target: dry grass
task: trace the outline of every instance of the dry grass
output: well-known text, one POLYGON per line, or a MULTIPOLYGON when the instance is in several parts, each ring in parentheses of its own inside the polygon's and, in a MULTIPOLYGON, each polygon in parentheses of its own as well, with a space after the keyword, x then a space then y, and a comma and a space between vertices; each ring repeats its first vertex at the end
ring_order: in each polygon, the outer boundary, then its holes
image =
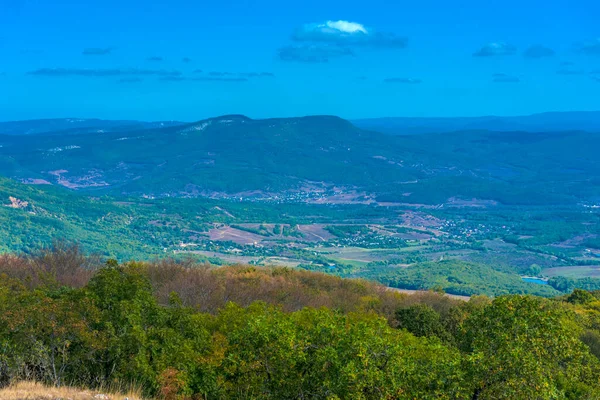
POLYGON ((112 393, 108 390, 94 390, 82 389, 71 387, 53 387, 34 382, 18 382, 0 390, 0 400, 68 400, 123 400, 127 399, 132 400, 141 400, 142 398, 139 391, 131 390, 124 394, 118 394, 112 393))

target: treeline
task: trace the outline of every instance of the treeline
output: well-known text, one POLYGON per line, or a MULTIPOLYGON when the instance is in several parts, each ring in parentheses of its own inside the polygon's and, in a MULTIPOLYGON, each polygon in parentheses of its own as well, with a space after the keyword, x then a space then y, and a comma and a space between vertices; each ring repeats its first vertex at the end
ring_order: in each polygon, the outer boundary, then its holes
POLYGON ((391 266, 380 266, 375 270, 362 273, 364 277, 383 282, 392 287, 417 290, 440 289, 453 294, 469 296, 479 294, 485 294, 491 296, 519 293, 524 294, 533 294, 546 297, 553 297, 562 293, 549 285, 540 285, 523 281, 518 275, 499 271, 486 264, 468 262, 450 259, 437 262, 424 262, 412 265, 405 268, 399 268, 391 266))
POLYGON ((571 296, 549 300, 533 296, 473 297, 468 303, 433 293, 409 296, 391 292, 375 284, 283 268, 221 267, 166 261, 147 263, 109 261, 101 266, 98 259, 83 256, 73 247, 62 247, 30 257, 0 256, 0 386, 26 378, 56 385, 73 384, 91 387, 118 383, 142 385, 146 395, 172 399, 286 398, 361 399, 595 399, 600 397, 600 294, 576 290, 571 296))
POLYGON ((549 279, 548 284, 557 290, 564 292, 570 292, 576 289, 581 289, 589 291, 596 291, 600 290, 600 279, 596 278, 587 277, 581 278, 572 278, 561 276, 557 276, 549 279))

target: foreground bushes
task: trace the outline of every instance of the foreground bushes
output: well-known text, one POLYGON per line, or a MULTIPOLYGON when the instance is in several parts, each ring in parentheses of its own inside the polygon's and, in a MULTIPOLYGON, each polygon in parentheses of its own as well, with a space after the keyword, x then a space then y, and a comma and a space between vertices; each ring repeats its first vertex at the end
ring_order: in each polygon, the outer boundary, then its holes
POLYGON ((347 315, 326 309, 307 309, 287 314, 276 307, 257 302, 244 309, 231 302, 215 315, 200 313, 182 306, 179 296, 173 294, 169 307, 160 306, 152 294, 150 283, 136 264, 128 267, 115 266, 101 269, 83 289, 45 287, 29 291, 20 282, 3 277, 0 288, 2 355, 0 369, 4 383, 23 378, 45 381, 58 385, 68 383, 91 385, 112 381, 135 382, 146 388, 149 394, 159 393, 185 395, 199 394, 211 398, 241 398, 354 397, 379 398, 389 396, 410 398, 428 396, 452 398, 461 390, 460 358, 457 350, 445 348, 436 339, 422 339, 390 327, 385 319, 373 313, 352 313, 347 315))
POLYGON ((238 286, 249 301, 252 286, 266 298, 275 279, 282 288, 302 285, 313 288, 319 296, 308 295, 290 302, 283 299, 284 307, 256 300, 242 306, 226 301, 216 312, 206 312, 201 298, 214 305, 216 294, 196 293, 191 285, 173 286, 168 295, 164 286, 188 274, 182 265, 159 270, 160 266, 135 263, 120 266, 113 262, 91 274, 88 282, 79 288, 61 284, 51 271, 33 286, 30 278, 4 272, 0 277, 0 385, 23 379, 37 380, 56 385, 72 384, 93 387, 125 382, 143 387, 147 395, 170 399, 201 398, 221 399, 230 398, 482 399, 512 399, 599 398, 600 363, 579 338, 594 317, 595 297, 578 296, 572 303, 526 296, 506 296, 495 300, 477 299, 467 303, 451 301, 440 296, 416 297, 377 295, 366 282, 328 280, 319 275, 299 274, 284 269, 260 270, 244 267, 200 271, 193 282, 203 291, 220 285, 203 283, 199 275, 227 283, 232 294, 238 286), (326 293, 344 294, 351 306, 331 308, 302 307, 302 302, 331 301, 326 293), (397 310, 394 317, 387 318, 378 313, 393 303, 397 310), (583 315, 581 302, 588 302, 583 315), (163 274, 162 285, 155 278, 163 274))

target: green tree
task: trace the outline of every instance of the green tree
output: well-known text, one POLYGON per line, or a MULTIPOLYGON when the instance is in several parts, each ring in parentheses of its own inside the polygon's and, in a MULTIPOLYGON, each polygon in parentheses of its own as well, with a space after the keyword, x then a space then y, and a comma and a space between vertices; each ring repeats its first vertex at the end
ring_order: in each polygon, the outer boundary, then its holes
POLYGON ((398 309, 395 314, 396 321, 398 322, 398 328, 407 330, 416 336, 423 337, 437 337, 445 342, 452 342, 453 339, 446 329, 441 320, 440 314, 427 304, 416 304, 406 308, 398 309))
POLYGON ((589 291, 578 289, 574 289, 574 291, 567 297, 567 301, 570 303, 575 304, 586 304, 597 300, 596 299, 589 291))
POLYGON ((580 331, 569 314, 559 303, 531 296, 504 296, 496 299, 489 305, 472 315, 465 323, 463 349, 467 351, 466 367, 472 382, 472 399, 545 399, 566 398, 576 392, 578 397, 571 398, 598 398, 597 383, 598 363, 579 339, 580 331))

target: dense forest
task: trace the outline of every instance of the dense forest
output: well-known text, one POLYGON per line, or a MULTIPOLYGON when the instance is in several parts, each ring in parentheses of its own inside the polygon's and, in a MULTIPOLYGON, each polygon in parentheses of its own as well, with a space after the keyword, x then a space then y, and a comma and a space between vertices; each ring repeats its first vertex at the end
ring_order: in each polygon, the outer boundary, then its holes
POLYGON ((377 284, 287 268, 262 268, 245 265, 218 267, 186 261, 119 262, 82 255, 76 246, 57 245, 28 256, 6 255, 0 256, 0 386, 26 378, 54 385, 72 384, 93 387, 117 383, 141 387, 146 396, 173 399, 275 398, 438 399, 594 399, 600 397, 600 293, 577 290, 566 296, 549 299, 527 295, 509 295, 492 298, 477 296, 465 302, 432 291, 411 295, 392 292, 377 284))

